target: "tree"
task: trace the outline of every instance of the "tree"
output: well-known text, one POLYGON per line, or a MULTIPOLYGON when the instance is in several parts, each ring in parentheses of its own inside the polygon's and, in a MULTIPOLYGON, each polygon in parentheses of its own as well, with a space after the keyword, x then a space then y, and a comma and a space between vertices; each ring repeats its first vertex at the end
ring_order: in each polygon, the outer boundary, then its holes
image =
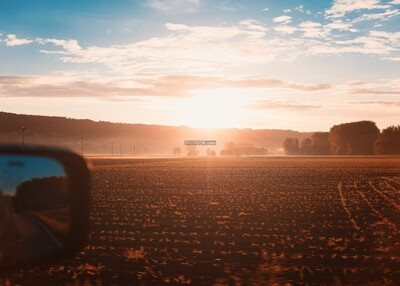
POLYGON ((400 125, 396 126, 392 126, 382 130, 382 131, 378 136, 374 144, 374 150, 377 155, 400 155, 400 125))
POLYGON ((300 153, 303 154, 308 155, 312 155, 313 153, 313 141, 309 138, 305 138, 300 144, 300 153))
POLYGON ((300 153, 299 142, 300 141, 296 138, 286 138, 283 143, 283 146, 285 154, 290 155, 295 155, 300 153))
POLYGON ((312 134, 311 139, 313 143, 313 154, 316 155, 328 155, 331 153, 330 150, 330 145, 328 140, 329 132, 316 132, 312 134))
POLYGON ((178 147, 173 148, 173 150, 172 151, 175 156, 177 156, 181 154, 181 148, 177 146, 178 147))
POLYGON ((197 149, 195 145, 191 145, 187 146, 188 151, 186 155, 192 157, 198 156, 199 155, 199 151, 197 149))
POLYGON ((330 154, 330 145, 328 141, 328 132, 317 132, 312 134, 311 138, 307 138, 302 141, 299 146, 297 138, 287 138, 284 142, 283 146, 286 154, 292 155, 296 154, 313 155, 326 155, 330 154))
POLYGON ((347 123, 333 126, 330 130, 328 139, 331 146, 331 150, 334 155, 369 155, 374 154, 373 145, 379 133, 379 130, 374 122, 370 121, 361 121, 357 122, 347 123))
POLYGON ((70 193, 68 187, 68 179, 65 177, 57 177, 53 176, 51 177, 33 178, 18 185, 13 203, 16 211, 20 212, 40 210, 63 208, 69 206, 69 199, 70 193))
POLYGON ((208 148, 207 151, 207 156, 212 156, 212 157, 216 156, 216 152, 208 148))
POLYGON ((222 156, 229 155, 236 155, 235 148, 236 150, 236 146, 234 142, 231 141, 226 144, 226 149, 224 149, 220 151, 220 155, 224 155, 222 156))
POLYGON ((251 144, 246 143, 242 144, 236 144, 233 142, 228 142, 226 146, 226 151, 225 149, 221 150, 220 155, 233 155, 237 156, 256 155, 264 155, 268 154, 268 150, 264 148, 262 148, 256 147, 251 144))

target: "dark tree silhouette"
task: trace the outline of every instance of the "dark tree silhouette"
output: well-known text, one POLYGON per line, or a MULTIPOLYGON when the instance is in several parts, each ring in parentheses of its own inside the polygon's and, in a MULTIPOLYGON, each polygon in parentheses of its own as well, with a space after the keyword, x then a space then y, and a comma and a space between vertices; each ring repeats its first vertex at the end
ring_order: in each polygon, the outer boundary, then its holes
POLYGON ((264 148, 259 148, 254 146, 250 144, 236 144, 233 142, 228 142, 226 146, 226 151, 225 149, 221 150, 220 155, 232 155, 236 156, 247 155, 264 155, 268 154, 268 150, 264 148))
POLYGON ((307 138, 303 139, 299 145, 297 138, 288 138, 284 141, 283 145, 285 153, 289 155, 295 155, 299 154, 308 155, 330 155, 330 145, 328 141, 328 132, 317 132, 312 134, 311 138, 307 138))
POLYGON ((54 209, 69 206, 69 197, 70 195, 68 187, 68 179, 65 177, 54 177, 34 178, 19 185, 17 188, 16 194, 13 202, 15 209, 19 212, 32 211, 48 209, 54 209))
POLYGON ((381 155, 400 155, 400 125, 396 126, 392 126, 382 130, 382 131, 378 136, 374 144, 374 150, 376 154, 381 155))
POLYGON ((283 143, 283 146, 285 154, 290 155, 295 155, 300 153, 299 140, 296 138, 286 138, 283 143))
POLYGON ((303 154, 308 155, 312 155, 313 153, 313 141, 309 138, 305 138, 300 144, 300 153, 303 154))
POLYGON ((329 132, 315 132, 311 137, 311 139, 313 143, 313 149, 312 153, 315 155, 328 155, 331 153, 330 149, 330 145, 328 140, 329 132))
POLYGON ((361 121, 357 122, 347 123, 333 126, 330 130, 328 139, 331 146, 331 150, 334 155, 369 155, 374 154, 373 145, 379 133, 379 130, 374 122, 370 121, 361 121))

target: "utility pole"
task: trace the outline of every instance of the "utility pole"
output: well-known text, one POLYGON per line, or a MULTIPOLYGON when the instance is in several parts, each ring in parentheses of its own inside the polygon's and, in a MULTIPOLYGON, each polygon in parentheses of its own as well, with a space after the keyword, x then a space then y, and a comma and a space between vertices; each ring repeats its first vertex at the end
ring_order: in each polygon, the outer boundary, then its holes
POLYGON ((81 136, 81 154, 83 157, 84 153, 84 138, 85 137, 81 136))
POLYGON ((111 155, 113 158, 113 142, 111 142, 111 155))
POLYGON ((120 144, 120 157, 122 157, 122 144, 120 144))
POLYGON ((22 132, 22 146, 25 146, 25 132, 26 128, 24 127, 21 128, 22 132))
POLYGON ((136 152, 136 147, 134 143, 133 157, 134 156, 135 158, 136 152))

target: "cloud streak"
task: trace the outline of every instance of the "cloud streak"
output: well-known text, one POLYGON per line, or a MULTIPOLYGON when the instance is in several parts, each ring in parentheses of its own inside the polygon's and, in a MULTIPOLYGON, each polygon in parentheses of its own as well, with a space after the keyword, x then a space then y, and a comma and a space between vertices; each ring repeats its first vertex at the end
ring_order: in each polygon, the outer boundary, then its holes
POLYGON ((245 107, 249 109, 262 110, 279 110, 300 111, 309 111, 315 109, 317 109, 321 107, 320 105, 306 104, 302 103, 290 102, 278 102, 264 101, 260 101, 255 103, 246 105, 245 107))
POLYGON ((192 13, 197 12, 200 6, 201 2, 201 0, 149 0, 148 3, 149 7, 164 13, 172 13, 187 12, 192 13))
POLYGON ((36 40, 36 41, 41 44, 52 44, 55 46, 63 48, 66 52, 71 53, 77 52, 81 50, 81 48, 77 40, 71 39, 66 40, 60 39, 42 39, 40 38, 36 40))
MULTIPOLYGON (((321 99, 326 96, 334 96, 351 99, 355 97, 362 98, 378 97, 391 98, 400 96, 400 80, 383 81, 372 83, 363 82, 330 84, 324 83, 305 84, 276 79, 257 77, 228 78, 222 77, 174 75, 156 77, 152 76, 128 77, 129 76, 109 77, 101 76, 95 73, 67 72, 57 72, 47 75, 9 76, 0 76, 0 97, 6 98, 19 97, 37 98, 42 97, 62 98, 75 97, 83 97, 112 100, 139 99, 143 97, 169 97, 173 98, 186 97, 198 94, 209 94, 211 90, 225 89, 237 95, 245 92, 254 92, 254 94, 276 95, 288 93, 283 97, 306 97, 316 95, 321 99)), ((314 106, 319 104, 310 104, 314 106)))
POLYGON ((273 18, 273 20, 275 23, 286 24, 290 23, 292 18, 292 17, 287 15, 284 15, 280 16, 273 18))
POLYGON ((0 96, 5 97, 82 97, 107 98, 150 96, 160 96, 175 97, 190 96, 194 91, 224 88, 245 89, 282 89, 293 90, 299 92, 314 92, 328 90, 332 87, 328 84, 308 84, 296 83, 275 79, 248 77, 249 78, 229 79, 217 77, 184 76, 180 75, 155 77, 147 77, 131 78, 127 77, 111 78, 105 78, 95 74, 67 73, 59 72, 48 75, 16 76, 0 76, 0 96))
POLYGON ((31 40, 23 38, 16 38, 18 37, 14 34, 9 34, 8 33, 7 38, 5 41, 7 46, 12 47, 16 46, 27 45, 33 42, 33 40, 31 40))
POLYGON ((370 10, 385 9, 390 8, 390 5, 382 5, 379 0, 333 0, 333 4, 332 4, 331 8, 326 11, 325 14, 329 16, 329 17, 336 18, 342 17, 349 13, 362 10, 370 10))

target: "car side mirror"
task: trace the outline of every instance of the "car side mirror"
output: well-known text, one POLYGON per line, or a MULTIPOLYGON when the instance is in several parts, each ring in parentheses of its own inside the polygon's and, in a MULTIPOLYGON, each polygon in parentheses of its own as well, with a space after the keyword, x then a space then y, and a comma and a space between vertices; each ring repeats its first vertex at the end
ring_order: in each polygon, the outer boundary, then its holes
POLYGON ((90 186, 89 172, 85 160, 81 157, 68 151, 37 147, 0 147, 0 269, 13 268, 42 261, 58 259, 74 254, 82 248, 88 235, 89 197, 88 191, 90 186))

